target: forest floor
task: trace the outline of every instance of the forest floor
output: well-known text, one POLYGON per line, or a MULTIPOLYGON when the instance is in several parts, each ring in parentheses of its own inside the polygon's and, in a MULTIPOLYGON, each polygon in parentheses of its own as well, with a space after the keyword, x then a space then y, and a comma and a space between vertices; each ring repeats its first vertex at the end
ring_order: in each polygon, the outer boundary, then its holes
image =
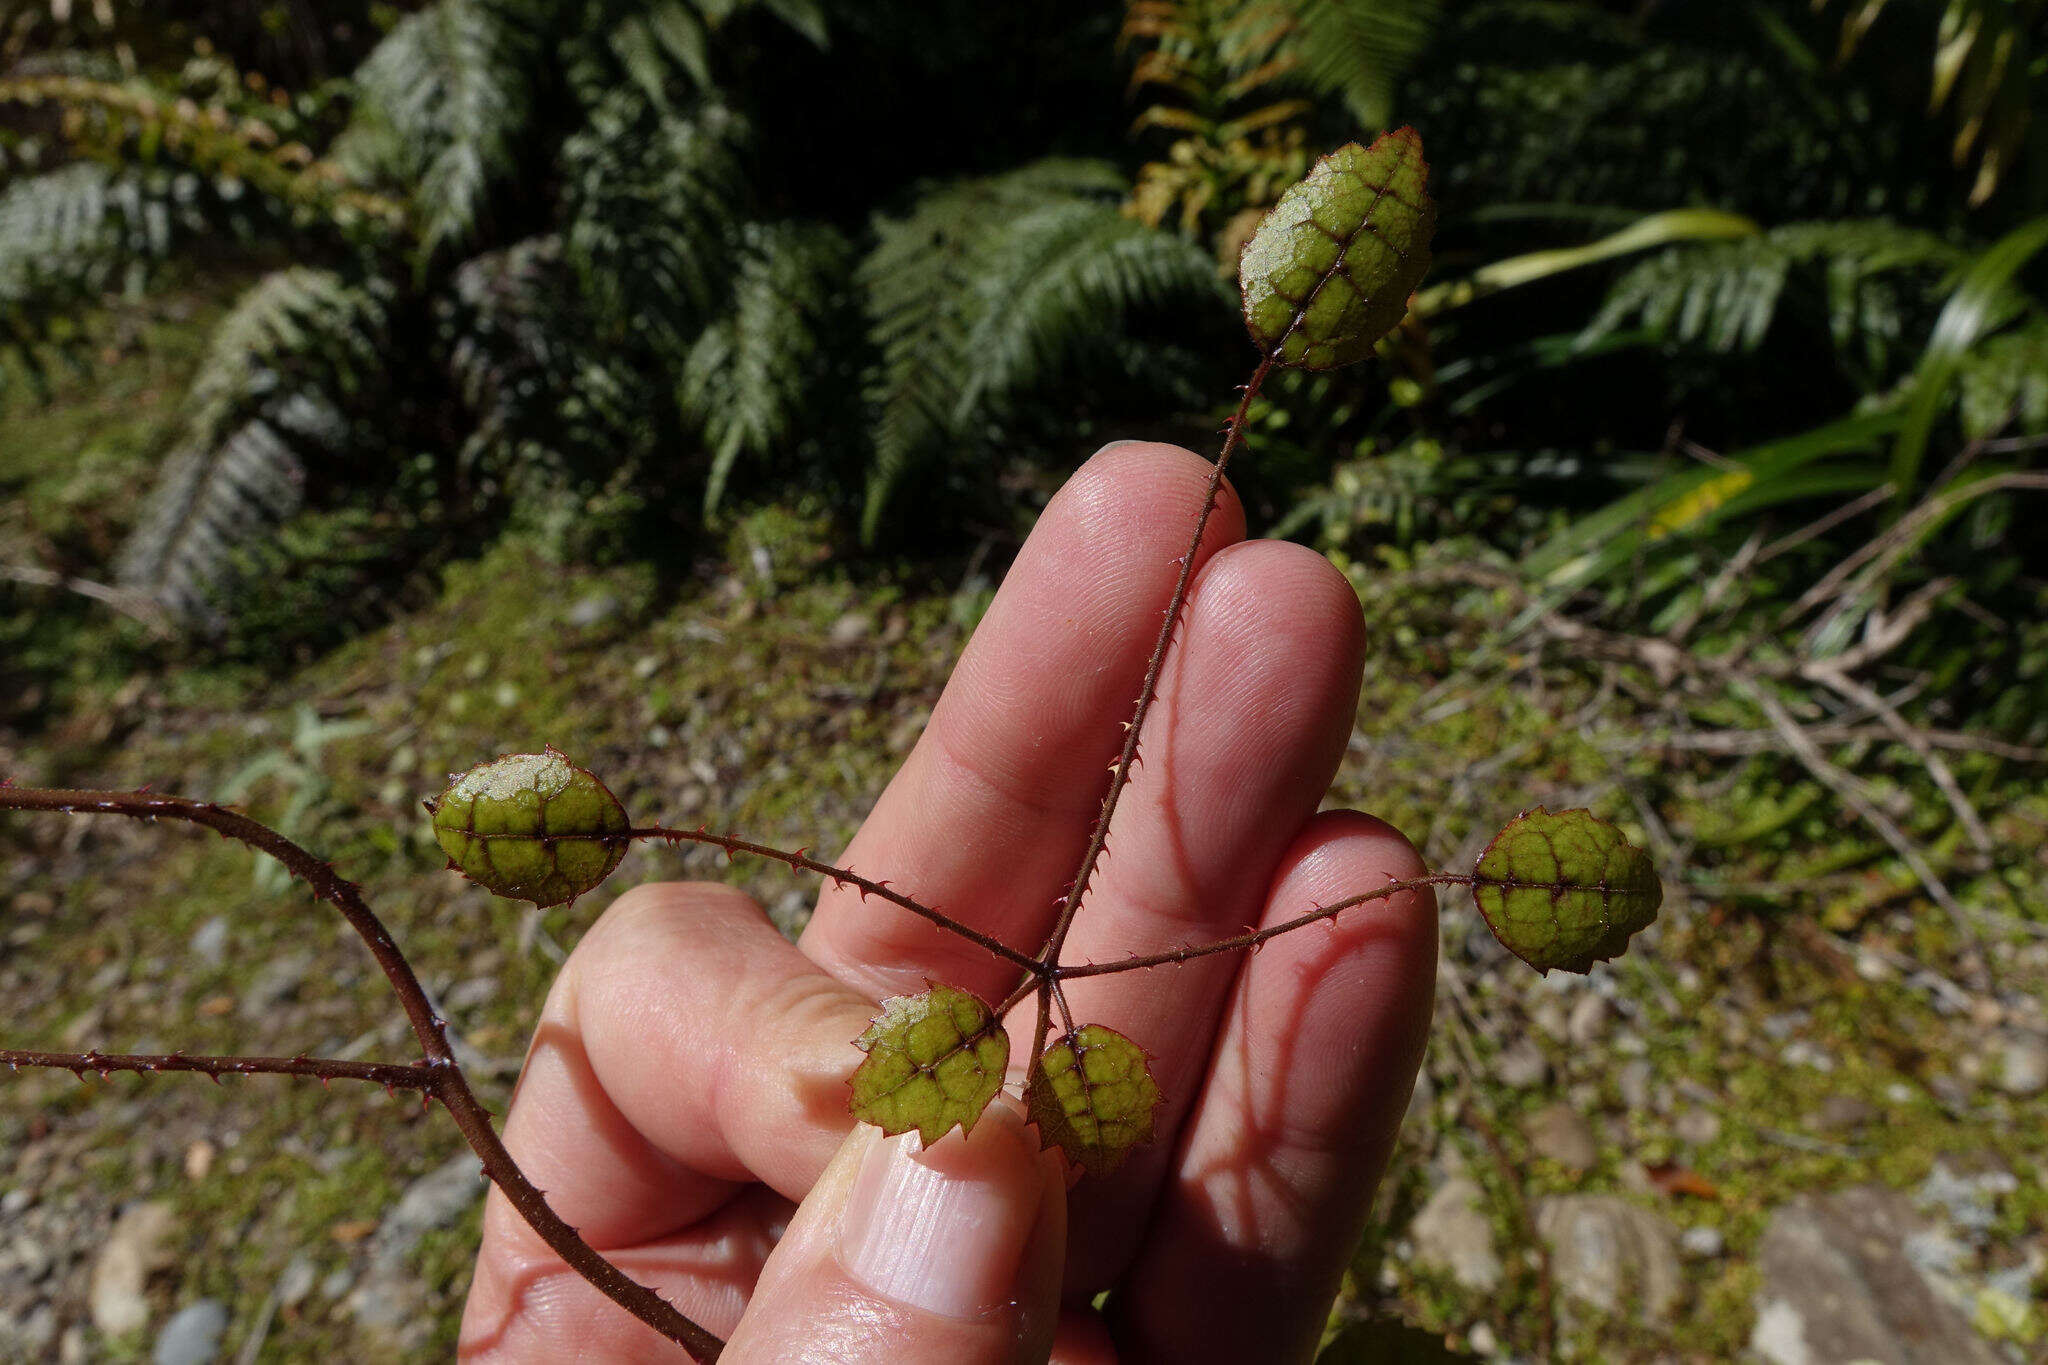
MULTIPOLYGON (((1343 1359, 1390 1360, 1387 1332, 1463 1359, 1846 1360, 1855 1325, 1826 1320, 1829 1296, 1887 1326, 1870 1359, 2037 1360, 2048 1335, 2040 1293, 2048 1263, 2048 922, 2041 909, 1984 912, 1994 985, 1961 974, 1945 917, 1872 863, 1848 896, 1795 882, 1698 832, 1730 829, 1730 813, 1673 798, 1650 733, 1593 681, 1499 657, 1487 620, 1459 618, 1358 575, 1374 645, 1352 744, 1330 802, 1373 810, 1410 832, 1435 866, 1460 866, 1516 810, 1595 803, 1666 862, 1667 908, 1625 959, 1586 978, 1538 977, 1500 951, 1467 903, 1448 899, 1432 1047, 1395 1162, 1332 1327, 1379 1322, 1343 1359)), ((324 656, 281 671, 199 663, 124 676, 115 626, 88 605, 0 595, 0 611, 75 613, 73 633, 33 635, 48 695, 0 708, 0 772, 23 784, 140 785, 238 801, 360 880, 452 1023, 487 1102, 502 1110, 548 981, 608 896, 541 913, 494 899, 446 872, 417 804, 453 771, 503 751, 552 743, 604 777, 639 817, 733 829, 781 846, 841 847, 915 739, 991 585, 950 567, 820 563, 801 520, 756 515, 688 581, 549 562, 513 541, 447 567, 415 606, 324 656)), ((28 1072, 0 1077, 0 1360, 139 1360, 191 1341, 238 1360, 446 1359, 474 1255, 481 1186, 451 1123, 372 1087, 28 1072)), ((10 1046, 407 1056, 404 1027, 367 955, 337 919, 233 845, 189 829, 42 817, 0 822, 0 985, 10 1046)), ((158 318, 85 389, 66 388, 0 451, 7 516, 78 517, 140 481, 203 301, 158 318)), ((613 885, 677 876, 733 879, 786 931, 801 926, 815 888, 774 868, 640 847, 613 885)), ((2041 843, 2044 807, 2021 799, 1986 810, 2004 837, 2041 843)))

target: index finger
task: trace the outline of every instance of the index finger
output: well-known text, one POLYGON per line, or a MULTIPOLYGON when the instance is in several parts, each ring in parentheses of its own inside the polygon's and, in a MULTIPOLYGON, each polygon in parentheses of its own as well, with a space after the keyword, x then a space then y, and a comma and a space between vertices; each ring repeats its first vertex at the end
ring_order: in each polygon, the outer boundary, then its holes
MULTIPOLYGON (((1025 952, 1033 951, 1047 931, 1092 827, 1176 577, 1207 488, 1211 463, 1177 446, 1133 441, 1103 448, 1050 502, 965 651, 922 737, 841 861, 1025 952)), ((879 996, 922 990, 927 977, 986 995, 1000 995, 1015 980, 1016 968, 904 910, 828 884, 800 944, 828 972, 879 996)), ((1197 560, 1244 537, 1243 509, 1226 483, 1206 530, 1197 560)))

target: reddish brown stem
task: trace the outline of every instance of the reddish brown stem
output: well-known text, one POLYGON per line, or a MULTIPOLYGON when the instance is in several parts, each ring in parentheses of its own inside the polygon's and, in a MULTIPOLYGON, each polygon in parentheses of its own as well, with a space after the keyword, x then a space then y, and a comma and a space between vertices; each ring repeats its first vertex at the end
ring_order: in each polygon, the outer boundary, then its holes
POLYGON ((1472 885, 1476 878, 1468 874, 1440 873, 1397 882, 1311 911, 1289 921, 1230 938, 1145 956, 1135 956, 1116 962, 1055 966, 1051 969, 1054 983, 1182 963, 1202 957, 1229 952, 1255 950, 1274 938, 1335 917, 1342 912, 1362 904, 1384 900, 1414 889, 1451 885, 1472 885))
POLYGON ((687 829, 653 826, 630 829, 624 837, 692 842, 719 848, 730 856, 741 853, 779 861, 795 869, 811 872, 840 884, 850 884, 858 888, 864 897, 871 895, 905 909, 1015 965, 1028 974, 1027 980, 1036 980, 1049 974, 1044 963, 892 888, 884 882, 873 881, 850 870, 826 864, 808 856, 806 850, 786 851, 702 829, 687 829))
POLYGON ((105 1077, 118 1071, 145 1074, 160 1072, 185 1072, 203 1074, 216 1080, 225 1075, 273 1074, 329 1080, 338 1079, 357 1080, 390 1087, 433 1092, 439 1084, 439 1073, 428 1063, 367 1063, 333 1058, 193 1055, 182 1054, 107 1054, 92 1050, 80 1053, 0 1049, 0 1064, 14 1070, 24 1066, 67 1070, 83 1079, 87 1072, 105 1077))
POLYGON ((412 969, 385 928, 363 900, 359 888, 303 848, 247 816, 217 804, 143 792, 48 790, 0 786, 0 809, 117 815, 146 820, 175 819, 207 827, 266 853, 312 887, 316 897, 336 907, 366 943, 397 995, 425 1055, 419 1071, 433 1080, 421 1090, 441 1101, 481 1161, 486 1175, 496 1183, 519 1214, 563 1261, 606 1295, 703 1362, 716 1361, 724 1342, 644 1286, 636 1283, 586 1243, 575 1230, 557 1216, 504 1147, 485 1108, 470 1089, 448 1043, 445 1028, 412 969))
POLYGON ((1132 765, 1138 753, 1144 723, 1156 698, 1166 657, 1185 604, 1208 523, 1216 507, 1228 462, 1242 442, 1243 429, 1251 405, 1276 363, 1276 352, 1265 354, 1245 387, 1240 402, 1227 425, 1224 445, 1213 465, 1187 553, 1183 558, 1146 670, 1140 692, 1104 802, 1076 874, 1040 957, 1041 964, 1055 965, 1102 854, 1118 803, 1130 780, 1132 765))

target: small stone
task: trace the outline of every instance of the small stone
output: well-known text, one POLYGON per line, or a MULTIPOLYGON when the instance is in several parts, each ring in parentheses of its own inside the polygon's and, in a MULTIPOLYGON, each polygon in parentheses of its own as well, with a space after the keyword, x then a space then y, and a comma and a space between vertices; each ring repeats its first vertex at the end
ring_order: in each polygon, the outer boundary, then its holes
POLYGON ((1489 1357, 1495 1354, 1499 1348, 1498 1338, 1488 1324, 1482 1322, 1473 1325, 1467 1333, 1466 1345, 1470 1353, 1483 1357, 1489 1357))
POLYGON ((1725 1239, 1720 1230, 1710 1226, 1698 1226, 1684 1230, 1680 1238, 1680 1248, 1688 1257, 1705 1260, 1718 1258, 1725 1253, 1725 1239))
POLYGON ((23 1186, 8 1191, 4 1196, 0 1196, 0 1215, 12 1217, 23 1212, 33 1205, 36 1197, 33 1191, 23 1186))
POLYGON ((58 1337, 58 1322, 55 1308, 52 1304, 45 1302, 37 1305, 24 1319, 12 1325, 11 1333, 6 1330, 8 1325, 4 1316, 0 1316, 0 1347, 19 1347, 24 1351, 22 1359, 34 1359, 45 1356, 58 1337))
POLYGON ((1549 1078, 1550 1068, 1547 1058, 1533 1040, 1523 1037, 1504 1050, 1495 1058, 1493 1066, 1495 1076, 1504 1085, 1517 1089, 1530 1089, 1542 1087, 1549 1078))
POLYGON ((38 1282, 51 1272, 54 1262, 51 1253, 40 1243, 23 1233, 12 1238, 9 1250, 15 1265, 30 1283, 38 1282))
POLYGON ((1823 1073, 1831 1073, 1835 1068, 1835 1062, 1831 1055, 1815 1044, 1805 1039, 1795 1039, 1784 1047, 1780 1055, 1781 1062, 1787 1066, 1804 1066, 1823 1073))
POLYGON ((1675 1228, 1663 1217, 1612 1195, 1564 1195, 1540 1200, 1536 1213, 1537 1232, 1552 1248, 1552 1273, 1559 1288, 1570 1298, 1610 1314, 1632 1303, 1645 1323, 1668 1319, 1682 1296, 1684 1283, 1675 1228))
POLYGON ((93 1323, 103 1335, 113 1337, 140 1330, 149 1320, 149 1307, 144 1291, 149 1274, 168 1262, 170 1256, 167 1244, 177 1225, 174 1212, 168 1203, 154 1201, 132 1206, 117 1220, 95 1261, 90 1279, 89 1304, 93 1323))
POLYGON ((306 952, 285 955, 274 959, 258 972, 243 993, 239 1005, 239 1014, 245 1019, 253 1021, 261 1020, 274 1008, 294 995, 310 975, 314 962, 313 954, 306 952))
POLYGON ((1557 1102, 1540 1109, 1524 1123, 1524 1132, 1535 1155, 1576 1172, 1588 1170, 1598 1163, 1598 1150, 1595 1135, 1584 1117, 1568 1103, 1557 1102))
POLYGON ((1631 1111, 1644 1111, 1650 1108, 1651 1100, 1651 1084, 1654 1074, 1651 1064, 1645 1060, 1639 1059, 1626 1063, 1617 1074, 1617 1087, 1624 1106, 1631 1111))
POLYGON ((345 1266, 332 1272, 320 1282, 319 1291, 322 1297, 331 1300, 337 1300, 349 1293, 355 1282, 354 1272, 345 1266))
POLYGON ((589 629, 605 623, 617 617, 623 608, 623 603, 617 595, 609 592, 596 592, 581 597, 569 608, 564 618, 567 624, 577 629, 589 629))
POLYGON ((1565 1007, 1557 998, 1545 998, 1531 1010, 1531 1023, 1548 1037, 1560 1042, 1567 1041, 1569 1030, 1569 1020, 1565 1007))
POLYGON ((280 1307, 294 1307, 303 1302, 315 1289, 316 1271, 312 1261, 302 1256, 292 1258, 280 1276, 275 1291, 280 1307))
POLYGON ((1902 1195, 1879 1186, 1858 1186, 1819 1196, 1802 1196, 1777 1210, 1758 1245, 1756 1263, 1761 1276, 1751 1348, 1770 1365, 1808 1365, 1865 1360, 1891 1365, 1993 1365, 2000 1358, 1941 1296, 1904 1249, 1926 1243, 1931 1230, 1902 1195))
POLYGON ((83 1326, 75 1324, 63 1331, 58 1344, 58 1355, 59 1365, 84 1365, 88 1358, 87 1332, 83 1326))
POLYGON ((1674 1123, 1674 1132, 1679 1139, 1696 1148, 1710 1145, 1717 1140, 1721 1132, 1722 1123, 1715 1111, 1702 1107, 1690 1107, 1681 1112, 1674 1123))
POLYGON ((1877 1119, 1880 1113, 1875 1106, 1858 1097, 1838 1094, 1827 1096, 1809 1122, 1822 1131, 1839 1132, 1856 1130, 1877 1119))
POLYGON ((1460 1286, 1476 1292, 1490 1292, 1498 1287, 1504 1276, 1504 1267, 1495 1246, 1493 1228, 1483 1209, 1483 1193, 1476 1182, 1460 1175, 1449 1180, 1436 1190, 1410 1225, 1409 1233, 1418 1263, 1447 1271, 1460 1286))
POLYGON ((226 1307, 217 1300, 203 1299, 186 1306, 169 1320, 158 1337, 151 1356, 152 1365, 210 1365, 215 1360, 229 1317, 226 1307))
POLYGON ((386 1216, 368 1245, 368 1265, 362 1281, 348 1294, 347 1306, 357 1324, 409 1354, 423 1348, 431 1317, 420 1284, 409 1263, 412 1252, 426 1233, 452 1223, 484 1196, 484 1185, 476 1158, 466 1153, 454 1157, 413 1182, 386 1216))
POLYGON ((212 967, 218 967, 224 962, 229 936, 229 921, 224 915, 216 915, 205 922, 193 935, 189 945, 193 955, 212 967))
POLYGON ((1404 1125, 1410 1128, 1426 1128, 1432 1116, 1435 1097, 1435 1086, 1428 1069, 1425 1065, 1418 1072, 1404 1115, 1404 1125))
POLYGON ((1958 1174, 1946 1161, 1937 1160, 1915 1194, 1916 1202, 1923 1208, 1940 1214, 1949 1222, 1969 1233, 1986 1235, 1998 1222, 1998 1200, 2018 1190, 2018 1179, 2008 1171, 1995 1169, 1971 1174, 1958 1174))
POLYGON ((1567 1025, 1567 1037, 1573 1046, 1583 1048, 1598 1042, 1607 1032, 1612 1016, 1612 1008, 1604 996, 1588 991, 1572 1006, 1567 1025))
POLYGON ((836 646, 850 646, 864 641, 872 633, 874 624, 871 616, 861 612, 850 612, 835 620, 829 631, 829 641, 836 646))
POLYGON ((2003 1045, 1998 1083, 2000 1089, 2013 1096, 2023 1097, 2035 1095, 2048 1088, 2048 1038, 2029 1034, 2008 1035, 2003 1045))
POLYGON ((498 982, 491 977, 479 976, 458 983, 449 989, 442 1003, 446 1010, 453 1012, 466 1012, 491 1001, 498 993, 498 982))
POLYGON ((195 1181, 204 1179, 212 1169, 218 1150, 210 1140, 198 1139, 189 1144, 184 1155, 183 1168, 187 1178, 195 1181))

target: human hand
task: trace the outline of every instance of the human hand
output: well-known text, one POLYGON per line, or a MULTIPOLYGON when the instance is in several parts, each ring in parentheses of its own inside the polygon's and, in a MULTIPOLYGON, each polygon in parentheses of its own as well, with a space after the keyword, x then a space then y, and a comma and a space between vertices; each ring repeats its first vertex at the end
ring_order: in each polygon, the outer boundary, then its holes
MULTIPOLYGON (((1074 1186, 1005 1101, 928 1150, 850 1120, 845 1083, 876 1000, 943 982, 1000 1000, 1017 970, 901 909, 828 885, 798 946, 786 943, 745 896, 723 885, 669 883, 629 891, 585 935, 550 993, 505 1130, 507 1146, 560 1214, 618 1266, 730 1341, 724 1361, 1011 1362, 1307 1360, 1313 1351, 1405 1107, 1428 1027, 1436 942, 1433 900, 1418 890, 1272 941, 1262 950, 1066 984, 1077 1017, 1119 1029, 1148 1051, 1163 1095, 1156 1140, 1109 1177, 1074 1186)), ((1049 505, 962 658, 922 738, 841 860, 1027 952, 1043 941, 1087 840, 1206 480, 1207 462, 1177 448, 1131 442, 1098 453, 1049 505)), ((1108 849, 1067 945, 1066 960, 1107 959, 1206 941, 1426 870, 1388 826, 1352 811, 1316 813, 1351 732, 1365 642, 1354 590, 1321 556, 1285 542, 1244 542, 1243 511, 1226 488, 1108 849)), ((679 1361, 684 1354, 561 1264, 494 1190, 460 1341, 465 1358, 679 1361)), ((1036 1055, 1028 1008, 1010 1018, 1017 1067, 1036 1055)))

